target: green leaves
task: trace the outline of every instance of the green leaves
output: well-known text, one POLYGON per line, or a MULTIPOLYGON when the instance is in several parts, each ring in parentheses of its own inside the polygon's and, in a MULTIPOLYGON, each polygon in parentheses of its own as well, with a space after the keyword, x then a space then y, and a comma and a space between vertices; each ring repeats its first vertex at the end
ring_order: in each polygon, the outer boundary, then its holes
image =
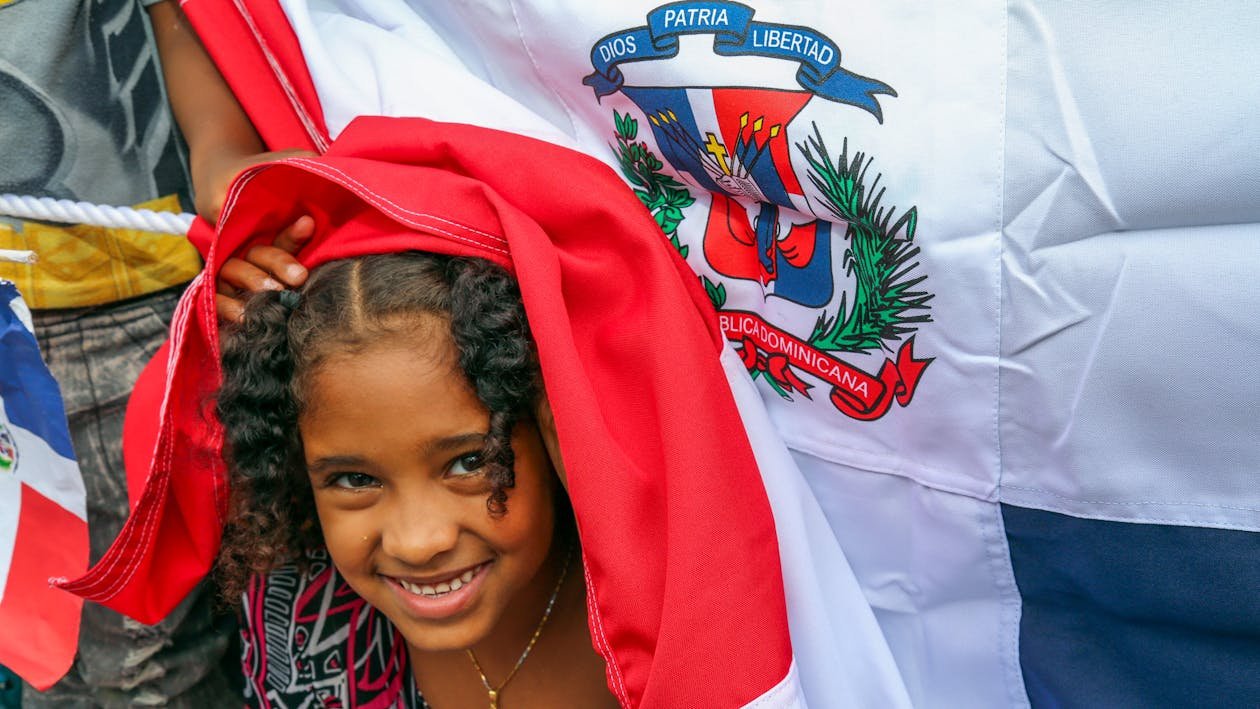
POLYGON ((672 205, 667 204, 654 211, 653 215, 657 223, 665 233, 669 234, 676 231, 683 218, 681 210, 677 207, 672 205))
POLYGON ((857 151, 850 159, 846 138, 837 161, 833 164, 816 124, 815 133, 806 144, 796 144, 810 166, 809 177, 834 215, 848 224, 845 237, 849 241, 841 263, 855 280, 852 302, 843 294, 835 317, 820 316, 809 339, 812 345, 825 350, 860 352, 882 349, 891 351, 886 342, 914 332, 919 324, 931 321, 928 303, 935 295, 915 288, 927 278, 913 275, 918 266, 919 247, 913 244, 917 223, 917 207, 911 208, 894 221, 895 209, 880 206, 886 190, 878 186, 882 175, 877 174, 869 186, 865 185, 868 168, 874 160, 857 151))
POLYGON ((726 291, 723 283, 715 283, 706 276, 700 276, 707 294, 716 309, 721 309, 724 305, 726 301, 726 291))
POLYGON ((683 184, 664 172, 664 164, 649 148, 645 142, 634 142, 637 135, 638 123, 632 116, 614 111, 614 128, 617 142, 615 148, 621 170, 629 182, 635 187, 634 191, 675 249, 686 259, 690 249, 677 238, 677 230, 685 215, 682 211, 696 201, 683 184))
POLYGON ((638 121, 628 114, 622 115, 614 109, 614 119, 616 132, 618 137, 629 141, 633 141, 637 134, 638 121))

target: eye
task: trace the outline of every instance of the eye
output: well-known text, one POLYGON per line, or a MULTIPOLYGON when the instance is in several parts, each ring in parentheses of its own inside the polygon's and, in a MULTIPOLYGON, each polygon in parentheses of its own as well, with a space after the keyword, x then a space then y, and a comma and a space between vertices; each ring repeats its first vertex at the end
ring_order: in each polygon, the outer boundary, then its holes
POLYGON ((379 486, 379 481, 371 475, 357 472, 349 472, 345 473, 337 473, 330 476, 326 482, 327 486, 354 490, 379 486))
POLYGON ((455 459, 448 468, 447 474, 453 477, 458 477, 474 475, 479 473, 486 463, 480 451, 461 456, 455 459))

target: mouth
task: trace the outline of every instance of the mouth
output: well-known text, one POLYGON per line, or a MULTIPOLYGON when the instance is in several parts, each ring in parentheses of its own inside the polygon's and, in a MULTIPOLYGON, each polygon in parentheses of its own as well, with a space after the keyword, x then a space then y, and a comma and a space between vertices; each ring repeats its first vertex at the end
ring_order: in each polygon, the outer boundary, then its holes
POLYGON ((471 583, 476 576, 490 562, 485 562, 476 566, 438 581, 421 582, 392 577, 391 579, 409 593, 432 598, 437 598, 458 591, 465 585, 471 583))
POLYGON ((471 604, 480 585, 493 562, 487 561, 472 567, 452 572, 445 577, 405 578, 390 576, 382 576, 394 590, 396 598, 413 616, 435 620, 440 620, 458 614, 471 604))

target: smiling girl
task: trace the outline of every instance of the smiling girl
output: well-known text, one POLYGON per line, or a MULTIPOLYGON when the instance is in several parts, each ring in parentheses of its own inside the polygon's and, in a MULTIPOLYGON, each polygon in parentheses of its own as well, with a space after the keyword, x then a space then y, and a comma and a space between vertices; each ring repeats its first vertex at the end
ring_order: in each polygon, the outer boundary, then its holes
POLYGON ((876 626, 856 585, 822 583, 835 570, 809 547, 777 537, 819 512, 794 495, 804 484, 781 442, 765 438, 771 423, 738 355, 724 343, 709 297, 617 174, 588 157, 508 134, 428 120, 363 117, 320 157, 292 157, 246 169, 231 188, 201 275, 180 303, 169 349, 147 369, 127 417, 144 485, 123 533, 91 572, 61 586, 145 621, 165 615, 217 561, 222 579, 247 586, 245 662, 254 705, 382 708, 430 703, 441 708, 620 705, 626 707, 799 707, 806 701, 793 642, 803 637, 824 689, 853 677, 889 677, 871 643, 849 641, 876 626), (253 263, 302 214, 316 226, 295 254, 308 278, 296 294, 255 294, 242 325, 220 327, 215 301, 243 294, 223 281, 235 261, 253 263), (839 597, 852 612, 837 624, 822 600, 839 597), (802 625, 789 628, 787 575, 802 625), (843 628, 844 646, 832 648, 826 628, 843 628))
MULTIPOLYGON (((332 261, 313 271, 302 292, 263 291, 248 302, 242 324, 225 338, 218 413, 225 429, 234 505, 218 567, 231 595, 243 589, 252 573, 275 571, 285 560, 307 559, 305 570, 290 566, 276 572, 306 589, 344 584, 391 623, 398 633, 383 633, 379 615, 362 616, 378 642, 404 641, 408 658, 401 678, 385 678, 407 705, 538 707, 615 705, 588 631, 584 582, 573 518, 549 451, 558 451, 541 391, 538 365, 517 286, 505 270, 486 261, 410 252, 332 261), (335 567, 310 572, 323 546, 335 567)), ((307 702, 316 682, 293 681, 290 697, 265 686, 252 687, 251 701, 276 707, 307 702)), ((298 637, 329 633, 327 613, 298 637)), ((367 653, 340 661, 358 664, 367 653)), ((251 591, 266 596, 260 580, 251 591)))

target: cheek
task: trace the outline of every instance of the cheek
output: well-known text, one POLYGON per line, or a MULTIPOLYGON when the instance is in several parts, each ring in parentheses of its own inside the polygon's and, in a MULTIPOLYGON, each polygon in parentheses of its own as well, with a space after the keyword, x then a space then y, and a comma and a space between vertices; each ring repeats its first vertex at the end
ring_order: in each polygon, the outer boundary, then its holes
POLYGON ((555 529, 556 504, 554 496, 559 485, 552 468, 544 443, 532 425, 521 425, 516 430, 512 443, 516 456, 516 485, 508 490, 507 513, 496 521, 504 538, 510 537, 517 550, 529 550, 531 556, 546 553, 551 547, 555 529))
POLYGON ((504 546, 520 551, 529 551, 533 555, 544 554, 550 548, 555 526, 555 509, 550 480, 518 479, 517 486, 509 491, 506 514, 489 522, 495 526, 504 546))
POLYGON ((321 496, 317 494, 315 498, 315 505, 326 547, 333 562, 344 577, 349 577, 358 573, 370 573, 370 568, 366 568, 378 532, 371 523, 371 515, 357 513, 338 508, 326 502, 321 503, 321 496))

